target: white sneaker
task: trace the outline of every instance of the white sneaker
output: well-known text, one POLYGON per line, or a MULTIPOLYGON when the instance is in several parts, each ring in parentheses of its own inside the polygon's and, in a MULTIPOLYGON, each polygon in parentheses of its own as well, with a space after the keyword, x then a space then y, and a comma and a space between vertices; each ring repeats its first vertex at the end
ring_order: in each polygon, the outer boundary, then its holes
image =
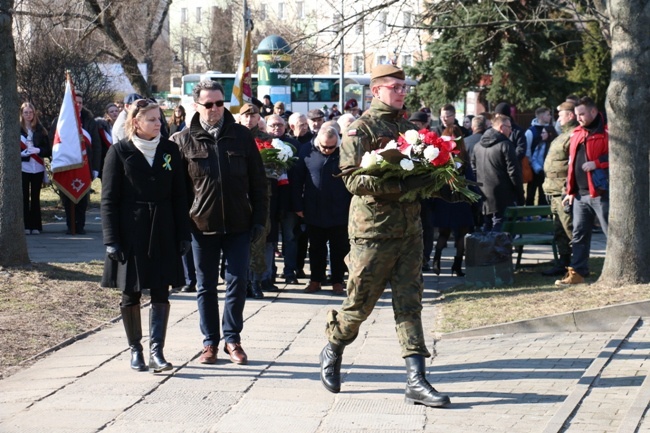
POLYGON ((33 230, 31 230, 31 234, 34 235, 39 235, 40 233, 40 231, 35 229, 33 230))

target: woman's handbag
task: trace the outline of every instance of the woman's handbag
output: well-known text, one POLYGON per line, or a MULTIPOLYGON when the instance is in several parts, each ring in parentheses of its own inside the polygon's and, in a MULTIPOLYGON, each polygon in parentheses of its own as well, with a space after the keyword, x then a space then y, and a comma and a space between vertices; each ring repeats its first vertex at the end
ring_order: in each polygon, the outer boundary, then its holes
POLYGON ((523 183, 528 183, 532 181, 534 177, 533 171, 529 160, 525 155, 521 161, 522 169, 522 175, 523 183))

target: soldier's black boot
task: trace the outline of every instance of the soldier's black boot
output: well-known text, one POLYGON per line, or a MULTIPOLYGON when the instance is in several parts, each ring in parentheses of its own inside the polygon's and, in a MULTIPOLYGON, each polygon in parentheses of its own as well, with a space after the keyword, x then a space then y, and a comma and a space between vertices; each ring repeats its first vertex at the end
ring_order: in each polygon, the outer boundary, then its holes
POLYGON ((166 361, 163 352, 170 309, 170 305, 162 303, 152 303, 150 311, 150 354, 149 367, 156 373, 173 369, 172 364, 166 361))
POLYGON ((566 269, 570 264, 571 259, 571 255, 563 254, 555 264, 553 268, 542 272, 542 275, 547 276, 561 276, 565 275, 567 271, 566 269))
POLYGON ((462 265, 463 257, 461 256, 456 256, 455 258, 454 256, 454 261, 451 270, 451 274, 454 275, 461 277, 465 276, 465 274, 462 270, 462 265))
POLYGON ((343 350, 345 346, 329 342, 323 349, 320 355, 321 376, 321 380, 326 389, 332 393, 336 393, 340 392, 341 382, 340 372, 341 368, 343 350))
POLYGON ((405 358, 407 371, 407 381, 405 393, 405 402, 408 404, 420 404, 432 407, 443 407, 449 405, 450 401, 449 397, 436 391, 426 379, 425 374, 425 358, 421 355, 413 355, 405 358))
POLYGON ((440 266, 442 250, 436 248, 435 251, 433 261, 432 272, 436 274, 436 275, 440 275, 441 268, 440 266))
POLYGON ((146 371, 148 368, 145 363, 143 353, 143 348, 141 342, 142 337, 141 320, 140 305, 132 305, 134 306, 120 307, 124 326, 128 342, 131 352, 131 356, 130 365, 132 369, 139 371, 146 371))

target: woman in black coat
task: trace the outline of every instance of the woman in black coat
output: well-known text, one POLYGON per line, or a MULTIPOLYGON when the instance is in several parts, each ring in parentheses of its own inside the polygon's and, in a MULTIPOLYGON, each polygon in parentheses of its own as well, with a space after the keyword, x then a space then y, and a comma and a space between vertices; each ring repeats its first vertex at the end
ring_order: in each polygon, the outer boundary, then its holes
POLYGON ((40 194, 42 185, 45 179, 45 165, 44 158, 51 156, 51 149, 48 138, 48 133, 39 121, 34 105, 28 102, 21 104, 20 116, 21 136, 21 160, 24 227, 26 235, 33 234, 39 234, 42 229, 42 222, 40 202, 40 194))
POLYGON ((185 183, 180 154, 176 145, 160 135, 161 124, 159 107, 154 101, 140 99, 133 104, 126 122, 127 138, 116 143, 108 150, 103 170, 101 209, 104 243, 107 249, 102 286, 122 288, 121 311, 131 353, 131 368, 141 371, 147 370, 142 351, 141 338, 140 300, 142 289, 150 289, 151 298, 150 323, 150 355, 149 366, 155 372, 173 369, 172 365, 165 360, 163 350, 169 313, 169 286, 175 287, 183 284, 184 278, 181 257, 190 250, 190 231, 185 183))

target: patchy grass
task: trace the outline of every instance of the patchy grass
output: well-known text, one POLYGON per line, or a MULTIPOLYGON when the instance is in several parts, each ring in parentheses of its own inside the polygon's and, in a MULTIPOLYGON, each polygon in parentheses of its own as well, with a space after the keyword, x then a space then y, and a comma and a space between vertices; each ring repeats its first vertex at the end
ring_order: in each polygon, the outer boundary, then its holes
POLYGON ((522 269, 515 273, 514 286, 478 289, 472 286, 459 285, 444 293, 438 305, 436 332, 444 333, 509 322, 586 309, 596 308, 616 304, 650 299, 650 284, 618 287, 606 287, 595 283, 602 270, 604 258, 591 258, 590 263, 591 277, 587 278, 587 284, 564 287, 554 285, 554 281, 562 277, 543 277, 540 272, 552 265, 546 264, 522 269))
POLYGON ((119 290, 99 287, 104 262, 93 261, 89 263, 35 263, 30 266, 13 268, 0 268, 0 360, 0 378, 5 377, 24 365, 32 358, 45 350, 81 333, 95 328, 108 322, 119 315, 119 305, 121 294, 119 290))

